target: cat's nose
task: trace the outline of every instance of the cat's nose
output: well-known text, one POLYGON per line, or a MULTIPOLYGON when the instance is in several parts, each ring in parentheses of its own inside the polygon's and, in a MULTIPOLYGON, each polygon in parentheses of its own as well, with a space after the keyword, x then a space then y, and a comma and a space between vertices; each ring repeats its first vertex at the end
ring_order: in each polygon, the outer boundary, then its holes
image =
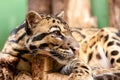
POLYGON ((79 52, 79 48, 77 46, 76 48, 74 47, 75 48, 71 47, 72 51, 76 54, 80 53, 79 52))

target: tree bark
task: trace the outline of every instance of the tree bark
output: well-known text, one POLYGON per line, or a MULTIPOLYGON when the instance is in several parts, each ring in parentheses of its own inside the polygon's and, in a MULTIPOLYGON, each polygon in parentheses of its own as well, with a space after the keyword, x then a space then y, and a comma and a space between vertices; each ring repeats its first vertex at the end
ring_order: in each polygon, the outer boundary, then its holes
POLYGON ((51 10, 51 6, 52 8, 51 3, 52 0, 28 0, 28 11, 33 10, 38 12, 39 13, 51 14, 52 13, 51 10))
POLYGON ((42 55, 38 55, 34 57, 32 64, 32 80, 68 80, 68 76, 63 75, 58 73, 55 73, 53 72, 57 70, 55 70, 57 66, 55 62, 54 63, 53 59, 47 56, 42 55))
POLYGON ((120 22, 119 24, 120 18, 120 0, 109 0, 109 4, 110 18, 110 26, 115 27, 119 29, 120 29, 120 22))
POLYGON ((62 11, 64 11, 65 0, 52 0, 52 14, 55 15, 62 11))
POLYGON ((71 28, 72 27, 82 27, 80 26, 85 27, 90 27, 95 26, 96 28, 96 22, 95 17, 94 19, 91 15, 91 11, 90 0, 66 0, 65 5, 66 3, 65 8, 65 19, 71 28))

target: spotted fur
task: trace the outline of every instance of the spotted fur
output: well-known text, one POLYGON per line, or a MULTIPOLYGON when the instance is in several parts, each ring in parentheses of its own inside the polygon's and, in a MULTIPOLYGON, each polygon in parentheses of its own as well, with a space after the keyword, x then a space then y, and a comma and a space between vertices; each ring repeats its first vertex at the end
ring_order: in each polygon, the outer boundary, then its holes
POLYGON ((114 28, 108 27, 106 28, 99 29, 95 28, 73 28, 71 29, 73 34, 75 38, 79 43, 80 47, 78 58, 80 59, 80 61, 76 62, 74 62, 75 66, 76 67, 72 67, 77 69, 70 69, 70 65, 69 67, 68 65, 67 69, 63 69, 64 70, 63 73, 65 74, 70 72, 68 71, 71 70, 75 70, 72 72, 75 73, 71 76, 71 80, 73 79, 76 80, 119 80, 120 78, 118 75, 120 74, 120 41, 120 31, 114 28), (81 61, 84 63, 84 66, 81 66, 82 63, 81 62, 79 66, 77 65, 75 65, 81 61), (117 73, 117 77, 116 75, 117 73), (108 74, 109 73, 111 74, 108 74), (93 76, 94 75, 96 76, 93 76))
MULTIPOLYGON (((33 56, 37 55, 35 54, 45 55, 50 57, 54 60, 56 61, 61 65, 58 70, 65 65, 74 58, 75 58, 75 53, 79 48, 78 42, 74 39, 69 28, 69 27, 66 22, 61 19, 60 14, 59 14, 56 16, 55 17, 47 15, 41 15, 36 12, 32 11, 31 11, 27 14, 26 19, 26 21, 21 25, 18 27, 17 27, 11 32, 9 37, 3 49, 2 50, 3 54, 0 55, 6 54, 11 55, 9 56, 16 60, 15 69, 16 67, 16 72, 19 71, 26 71, 31 73, 31 67, 33 56)), ((54 67, 57 68, 58 66, 54 67)))

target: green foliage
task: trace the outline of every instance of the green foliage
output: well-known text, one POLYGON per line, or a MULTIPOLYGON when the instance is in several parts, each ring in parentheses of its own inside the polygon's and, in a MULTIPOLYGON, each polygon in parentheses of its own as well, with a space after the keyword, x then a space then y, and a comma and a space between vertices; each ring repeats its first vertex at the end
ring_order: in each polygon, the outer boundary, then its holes
POLYGON ((0 0, 0 50, 1 50, 9 34, 12 29, 18 25, 20 25, 24 20, 27 9, 27 0, 0 0))
POLYGON ((98 23, 98 27, 100 28, 104 27, 109 26, 109 13, 108 0, 91 0, 92 8, 93 17, 94 16, 96 16, 98 23))

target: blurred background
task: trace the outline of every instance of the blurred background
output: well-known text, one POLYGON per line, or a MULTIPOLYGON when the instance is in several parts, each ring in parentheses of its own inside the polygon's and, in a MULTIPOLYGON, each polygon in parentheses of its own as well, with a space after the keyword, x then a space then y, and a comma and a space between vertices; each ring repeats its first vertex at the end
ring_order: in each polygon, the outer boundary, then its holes
POLYGON ((96 27, 100 28, 109 26, 116 27, 119 29, 120 27, 119 21, 120 17, 120 0, 0 0, 0 50, 1 50, 11 30, 15 27, 21 24, 25 19, 26 13, 30 10, 34 10, 40 13, 51 14, 51 15, 55 15, 61 11, 63 11, 65 12, 64 19, 69 25, 71 27, 96 27))

